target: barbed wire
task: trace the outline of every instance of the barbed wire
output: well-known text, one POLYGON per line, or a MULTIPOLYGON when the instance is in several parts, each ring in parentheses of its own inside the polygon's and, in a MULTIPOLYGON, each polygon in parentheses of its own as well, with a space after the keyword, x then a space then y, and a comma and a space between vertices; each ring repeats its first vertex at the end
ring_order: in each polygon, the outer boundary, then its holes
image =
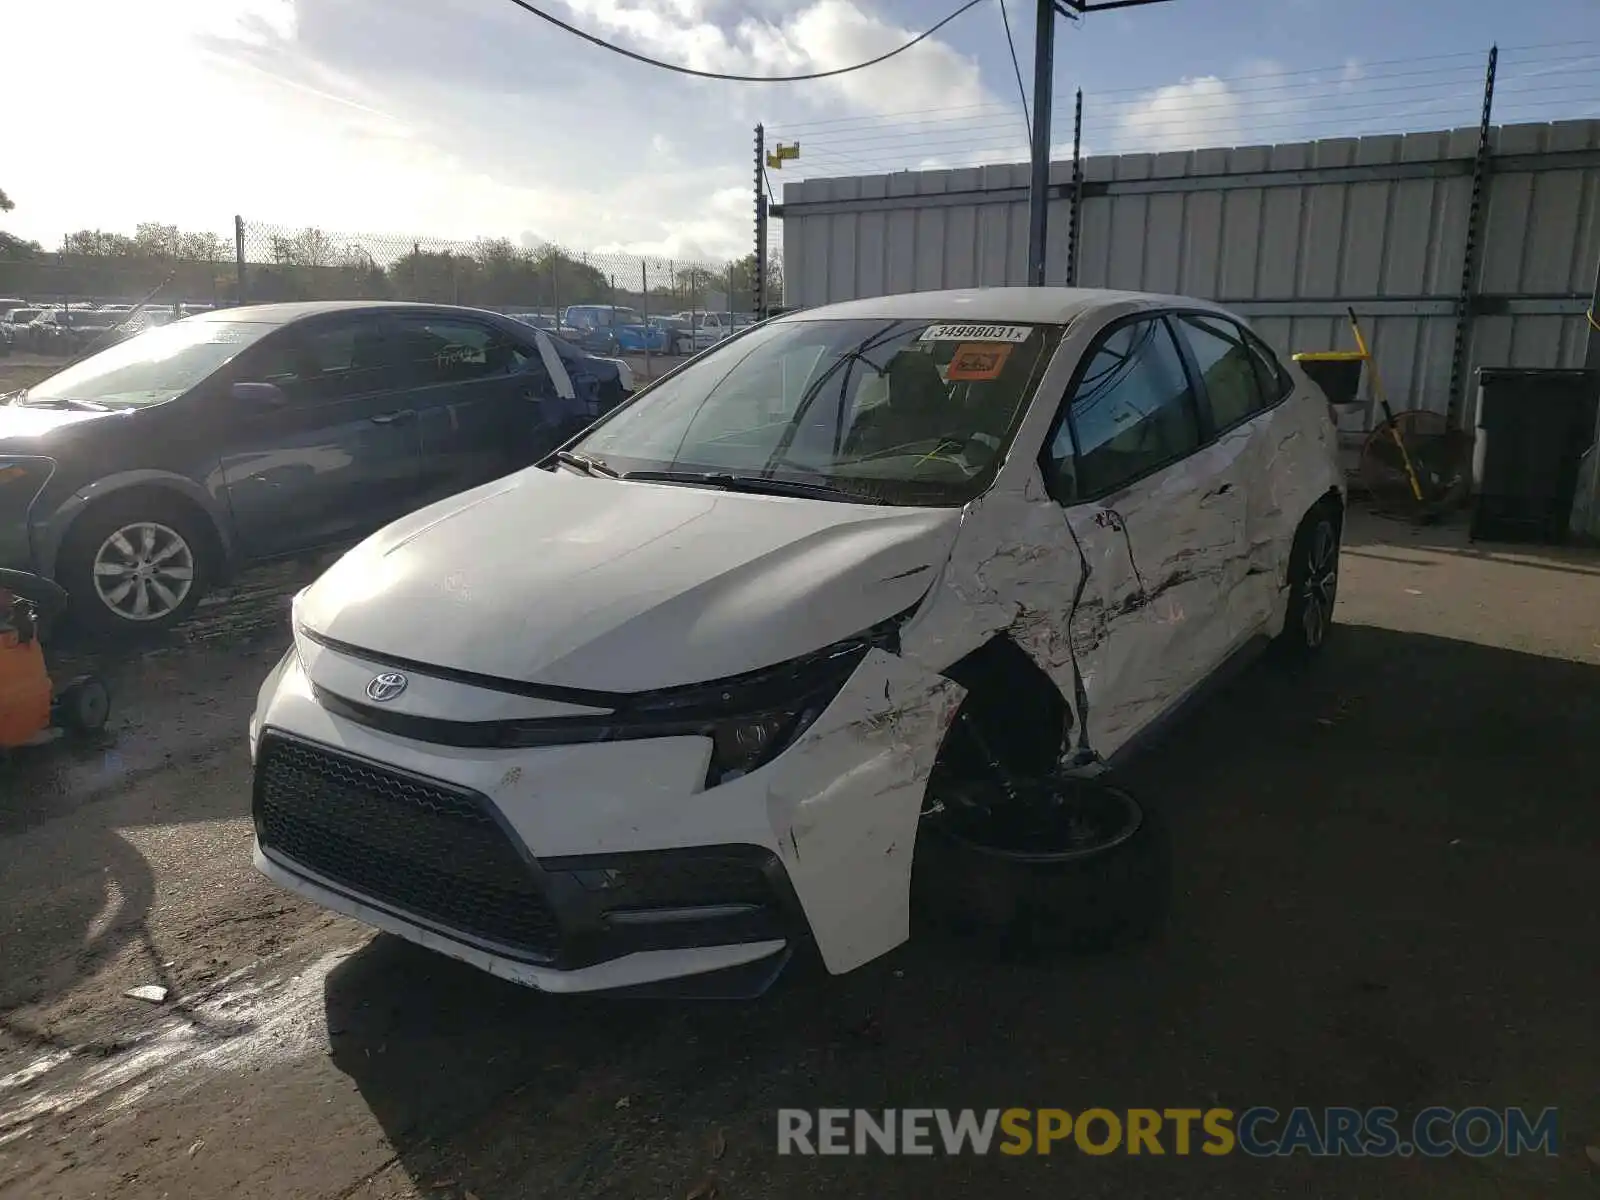
MULTIPOLYGON (((1083 153, 1095 156, 1279 143, 1476 126, 1480 115, 1487 51, 1460 52, 1228 76, 1207 76, 1085 93, 1083 153)), ((1017 133, 1015 105, 987 102, 942 109, 909 109, 891 113, 784 124, 771 132, 778 141, 802 144, 801 158, 784 163, 785 182, 813 177, 886 174, 909 170, 1027 163, 1030 147, 1017 133)), ((1600 117, 1600 39, 1503 48, 1500 53, 1494 110, 1495 123, 1520 123, 1600 117)), ((1071 147, 1057 142, 1053 157, 1070 156, 1071 147)))

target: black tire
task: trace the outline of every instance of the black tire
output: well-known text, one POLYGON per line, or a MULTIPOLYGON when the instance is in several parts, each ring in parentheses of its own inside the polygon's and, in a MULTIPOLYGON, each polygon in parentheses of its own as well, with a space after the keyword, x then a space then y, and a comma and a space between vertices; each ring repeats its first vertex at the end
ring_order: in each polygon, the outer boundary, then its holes
POLYGON ((1309 662, 1322 652, 1334 629, 1333 616, 1336 605, 1342 523, 1342 513, 1336 504, 1325 500, 1307 514, 1296 533, 1291 549, 1287 575, 1289 598, 1284 626, 1276 642, 1276 648, 1281 657, 1292 662, 1309 662))
POLYGON ((106 685, 98 677, 88 676, 70 683, 56 699, 56 719, 61 726, 76 733, 94 733, 103 729, 109 716, 110 697, 106 685))
POLYGON ((967 940, 981 940, 986 947, 1005 957, 1031 957, 1043 953, 1095 954, 1147 941, 1162 929, 1170 906, 1172 869, 1170 841, 1158 814, 1106 782, 1042 781, 1029 786, 1095 788, 1127 800, 1138 813, 1138 825, 1124 841, 1074 858, 1023 857, 977 844, 944 828, 937 817, 925 818, 919 831, 913 866, 913 904, 919 920, 934 929, 967 940))
MULTIPOLYGON (((202 515, 180 499, 142 491, 126 497, 113 497, 89 509, 74 523, 63 546, 57 566, 57 578, 69 595, 69 609, 74 625, 87 634, 121 640, 156 635, 171 629, 190 616, 215 574, 215 540, 202 515), (119 578, 98 574, 96 565, 105 551, 115 534, 143 526, 153 526, 180 539, 185 549, 179 554, 165 558, 133 586, 146 592, 149 609, 159 609, 159 615, 137 616, 137 597, 122 596, 117 607, 101 594, 96 578, 119 578), (178 574, 186 568, 189 578, 182 580, 178 574), (167 603, 169 595, 178 597, 175 605, 167 603)), ((142 539, 127 536, 138 558, 142 539)), ((108 583, 107 594, 115 594, 116 587, 108 583)), ((155 553, 167 552, 163 541, 155 553)))

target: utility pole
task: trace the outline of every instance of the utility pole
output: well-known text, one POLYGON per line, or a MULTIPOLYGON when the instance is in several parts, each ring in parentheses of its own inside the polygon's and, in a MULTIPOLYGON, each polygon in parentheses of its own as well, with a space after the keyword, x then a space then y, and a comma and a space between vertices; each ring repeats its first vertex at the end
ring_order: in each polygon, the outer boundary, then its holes
POLYGON ((755 129, 755 166, 754 179, 755 201, 755 240, 752 289, 755 320, 765 320, 768 308, 766 269, 768 230, 767 202, 763 182, 765 159, 764 126, 758 123, 755 129))
POLYGON ((1073 21, 1095 12, 1167 2, 1163 0, 1037 0, 1029 211, 1028 283, 1033 286, 1044 286, 1048 205, 1054 58, 1054 38, 1055 20, 1058 15, 1073 21))
POLYGON ((1045 254, 1047 231, 1048 197, 1053 100, 1054 42, 1056 11, 1054 0, 1038 0, 1034 62, 1029 229, 1028 282, 1029 286, 1042 287, 1045 283, 1045 254))

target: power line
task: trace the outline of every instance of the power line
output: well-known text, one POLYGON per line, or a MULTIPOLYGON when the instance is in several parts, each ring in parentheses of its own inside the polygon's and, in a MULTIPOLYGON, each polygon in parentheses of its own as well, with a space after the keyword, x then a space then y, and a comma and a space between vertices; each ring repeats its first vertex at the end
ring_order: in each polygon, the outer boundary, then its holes
POLYGON ((1030 144, 1032 139, 1031 122, 1026 91, 1020 71, 1020 67, 1007 12, 1005 0, 999 0, 999 7, 1018 89, 1027 134, 1030 144))
MULTIPOLYGON (((1280 79, 1345 71, 1352 64, 1344 63, 1311 68, 1215 78, 1215 82, 1232 83, 1263 79, 1280 79)), ((1354 64, 1364 71, 1369 67, 1386 66, 1403 66, 1418 63, 1472 57, 1481 61, 1484 57, 1483 52, 1461 52, 1452 54, 1433 55, 1401 59, 1374 61, 1354 64)), ((1114 89, 1102 89, 1093 94, 1106 95, 1154 91, 1169 85, 1150 84, 1114 89)), ((1364 75, 1363 78, 1384 78, 1402 75, 1435 73, 1466 69, 1463 67, 1445 67, 1413 72, 1387 72, 1376 75, 1364 75)))
POLYGON ((770 83, 811 81, 843 75, 877 65, 911 49, 984 0, 969 0, 937 23, 896 48, 873 58, 850 66, 790 76, 756 76, 704 71, 656 59, 615 44, 565 22, 525 0, 509 0, 520 9, 594 45, 641 63, 681 74, 720 81, 770 83))

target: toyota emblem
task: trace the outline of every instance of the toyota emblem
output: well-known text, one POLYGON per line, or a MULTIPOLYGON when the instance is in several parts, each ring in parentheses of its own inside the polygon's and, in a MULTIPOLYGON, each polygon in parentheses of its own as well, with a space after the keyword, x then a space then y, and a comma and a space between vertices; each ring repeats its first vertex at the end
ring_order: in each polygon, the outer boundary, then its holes
POLYGON ((406 689, 408 682, 406 675, 394 672, 387 672, 375 676, 368 684, 365 690, 368 698, 377 703, 388 702, 400 696, 406 689))

